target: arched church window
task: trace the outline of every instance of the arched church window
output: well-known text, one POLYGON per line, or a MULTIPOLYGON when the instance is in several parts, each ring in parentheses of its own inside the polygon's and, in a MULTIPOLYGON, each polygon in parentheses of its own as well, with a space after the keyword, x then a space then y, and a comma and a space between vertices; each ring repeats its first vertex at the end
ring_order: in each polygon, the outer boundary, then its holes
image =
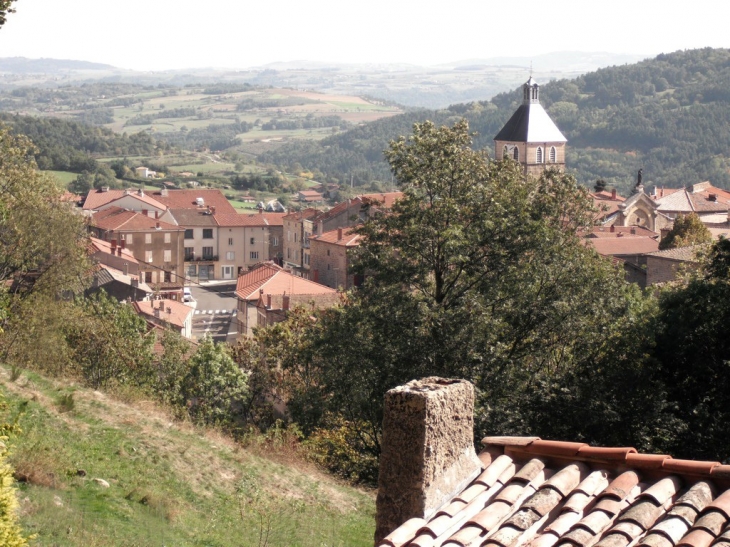
POLYGON ((556 149, 554 146, 550 148, 549 159, 550 163, 556 163, 556 149))
POLYGON ((536 151, 536 163, 540 164, 543 163, 543 149, 540 147, 538 147, 536 151))
POLYGON ((519 161, 519 149, 516 147, 514 147, 513 152, 513 157, 515 161, 519 161))
POLYGON ((503 149, 503 156, 501 157, 505 158, 509 156, 509 150, 506 144, 503 149))

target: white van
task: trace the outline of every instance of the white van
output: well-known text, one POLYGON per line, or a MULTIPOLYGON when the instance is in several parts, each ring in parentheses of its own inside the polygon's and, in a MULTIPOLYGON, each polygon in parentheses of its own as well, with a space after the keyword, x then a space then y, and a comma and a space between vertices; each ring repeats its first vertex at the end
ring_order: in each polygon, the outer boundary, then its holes
POLYGON ((183 302, 192 302, 193 300, 191 289, 188 287, 184 287, 183 290, 183 302))

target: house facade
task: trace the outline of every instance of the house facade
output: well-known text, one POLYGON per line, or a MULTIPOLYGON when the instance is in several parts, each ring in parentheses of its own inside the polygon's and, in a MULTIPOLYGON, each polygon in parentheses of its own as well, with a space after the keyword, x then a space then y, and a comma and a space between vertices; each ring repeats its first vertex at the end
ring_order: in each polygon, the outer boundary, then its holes
POLYGON ((363 278, 350 273, 350 267, 352 250, 359 247, 361 236, 353 233, 351 228, 339 228, 311 238, 311 262, 312 280, 332 288, 348 290, 361 285, 363 278))

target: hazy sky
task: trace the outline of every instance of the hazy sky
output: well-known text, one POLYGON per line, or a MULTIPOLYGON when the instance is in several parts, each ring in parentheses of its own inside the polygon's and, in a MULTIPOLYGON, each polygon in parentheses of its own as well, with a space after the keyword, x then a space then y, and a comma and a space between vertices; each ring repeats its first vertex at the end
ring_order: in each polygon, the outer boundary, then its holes
POLYGON ((330 62, 406 62, 429 65, 472 58, 500 56, 529 56, 558 51, 598 51, 653 55, 663 52, 704 47, 730 47, 730 33, 727 29, 730 3, 720 0, 698 4, 652 0, 613 0, 607 3, 588 0, 525 0, 496 2, 492 0, 368 0, 203 0, 17 0, 16 9, 0 32, 0 57, 58 58, 94 61, 131 69, 150 70, 201 67, 245 68, 276 61, 308 60, 330 62))

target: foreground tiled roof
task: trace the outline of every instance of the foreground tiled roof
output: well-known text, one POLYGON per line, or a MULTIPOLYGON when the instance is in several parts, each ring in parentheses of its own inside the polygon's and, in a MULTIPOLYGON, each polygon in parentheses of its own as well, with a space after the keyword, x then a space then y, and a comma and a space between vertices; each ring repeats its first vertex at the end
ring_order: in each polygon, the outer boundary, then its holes
POLYGON ((104 230, 139 231, 146 231, 157 230, 159 224, 159 230, 164 231, 181 231, 183 228, 153 218, 143 214, 114 207, 112 213, 107 213, 107 211, 102 211, 95 213, 92 217, 91 224, 96 227, 104 230))
MULTIPOLYGON (((120 256, 118 255, 120 247, 112 248, 111 243, 94 237, 89 237, 89 249, 91 253, 101 252, 106 254, 120 256)), ((132 252, 125 248, 121 250, 121 256, 130 263, 138 264, 137 260, 132 253, 132 252)))
POLYGON ((533 437, 487 437, 483 442, 486 451, 479 455, 484 471, 462 492, 446 502, 428 521, 415 518, 406 522, 378 544, 384 547, 717 547, 730 547, 730 466, 714 462, 683 460, 664 455, 642 454, 629 447, 593 447, 583 443, 548 441, 533 437))

